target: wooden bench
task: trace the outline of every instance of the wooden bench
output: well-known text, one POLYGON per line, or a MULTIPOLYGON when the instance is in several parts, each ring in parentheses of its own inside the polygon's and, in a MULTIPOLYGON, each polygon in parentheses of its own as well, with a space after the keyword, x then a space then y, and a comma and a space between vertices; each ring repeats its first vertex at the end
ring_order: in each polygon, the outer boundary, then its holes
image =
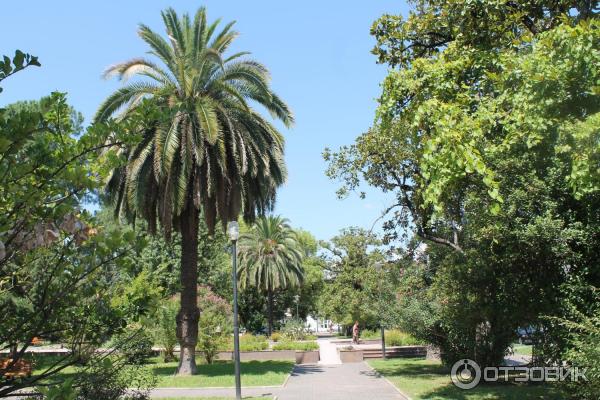
POLYGON ((6 378, 10 379, 19 378, 29 377, 32 375, 33 363, 30 361, 22 359, 17 360, 15 364, 9 367, 13 360, 9 358, 5 358, 0 360, 0 374, 6 378))

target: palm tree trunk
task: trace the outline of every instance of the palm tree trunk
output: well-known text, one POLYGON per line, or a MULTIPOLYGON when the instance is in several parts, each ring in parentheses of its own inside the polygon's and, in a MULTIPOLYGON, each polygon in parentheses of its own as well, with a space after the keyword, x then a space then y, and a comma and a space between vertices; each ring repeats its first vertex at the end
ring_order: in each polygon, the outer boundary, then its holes
POLYGON ((273 331, 273 301, 274 303, 273 296, 273 291, 269 289, 268 292, 268 335, 271 336, 273 331))
POLYGON ((180 358, 177 375, 192 375, 196 373, 195 351, 198 335, 199 310, 197 304, 197 288, 198 272, 197 268, 198 252, 198 212, 194 207, 193 202, 189 201, 186 208, 181 216, 181 229, 182 241, 181 264, 181 281, 180 309, 177 316, 177 336, 180 346, 180 358))

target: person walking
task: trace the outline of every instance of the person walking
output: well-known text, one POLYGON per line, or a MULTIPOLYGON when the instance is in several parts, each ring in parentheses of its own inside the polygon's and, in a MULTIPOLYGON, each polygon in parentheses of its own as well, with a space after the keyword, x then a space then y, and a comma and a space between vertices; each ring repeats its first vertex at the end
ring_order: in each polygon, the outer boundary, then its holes
POLYGON ((355 323, 352 330, 352 340, 353 344, 359 344, 359 336, 360 330, 358 321, 355 321, 355 323))

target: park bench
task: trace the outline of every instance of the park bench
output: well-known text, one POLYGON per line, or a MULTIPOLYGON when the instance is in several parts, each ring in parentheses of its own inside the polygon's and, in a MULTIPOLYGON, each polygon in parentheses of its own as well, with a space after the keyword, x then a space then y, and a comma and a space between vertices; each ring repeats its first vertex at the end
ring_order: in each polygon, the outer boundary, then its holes
POLYGON ((17 360, 15 364, 9 367, 13 360, 9 358, 0 359, 0 374, 4 377, 9 379, 29 377, 32 373, 33 363, 30 361, 21 359, 17 360))

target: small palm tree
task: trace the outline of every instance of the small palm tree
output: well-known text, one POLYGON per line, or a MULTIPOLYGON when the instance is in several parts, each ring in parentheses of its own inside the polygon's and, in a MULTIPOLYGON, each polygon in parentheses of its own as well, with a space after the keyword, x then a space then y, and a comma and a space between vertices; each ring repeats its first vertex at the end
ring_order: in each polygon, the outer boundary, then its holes
POLYGON ((182 375, 195 374, 195 348, 197 343, 199 312, 197 302, 199 218, 201 214, 212 233, 218 219, 224 225, 242 214, 247 221, 253 221, 255 216, 271 210, 274 205, 276 190, 285 180, 284 139, 274 127, 250 106, 251 101, 262 106, 287 126, 294 120, 287 106, 270 88, 268 71, 262 64, 246 58, 247 53, 225 54, 237 35, 231 22, 218 31, 219 21, 207 23, 205 9, 200 7, 193 20, 186 14, 179 18, 173 9, 163 10, 162 15, 168 39, 162 37, 143 24, 139 26, 139 35, 150 48, 149 52, 158 62, 137 58, 108 67, 105 76, 116 76, 126 83, 132 76, 137 78, 110 95, 98 109, 95 120, 102 121, 114 116, 123 120, 136 111, 144 99, 167 113, 167 121, 146 121, 139 144, 118 150, 127 161, 125 166, 114 169, 107 182, 106 191, 114 203, 116 213, 131 220, 142 218, 147 221, 149 230, 154 234, 159 224, 168 239, 173 230, 180 231, 182 238, 181 267, 181 306, 177 318, 177 335, 181 348, 178 373, 182 375))
POLYGON ((290 226, 288 220, 278 216, 268 216, 259 218, 248 233, 244 234, 240 237, 240 268, 239 272, 241 287, 254 286, 267 293, 268 303, 268 332, 270 336, 273 330, 273 301, 274 290, 283 289, 300 285, 303 281, 304 275, 302 264, 303 255, 302 248, 295 233, 290 226))

